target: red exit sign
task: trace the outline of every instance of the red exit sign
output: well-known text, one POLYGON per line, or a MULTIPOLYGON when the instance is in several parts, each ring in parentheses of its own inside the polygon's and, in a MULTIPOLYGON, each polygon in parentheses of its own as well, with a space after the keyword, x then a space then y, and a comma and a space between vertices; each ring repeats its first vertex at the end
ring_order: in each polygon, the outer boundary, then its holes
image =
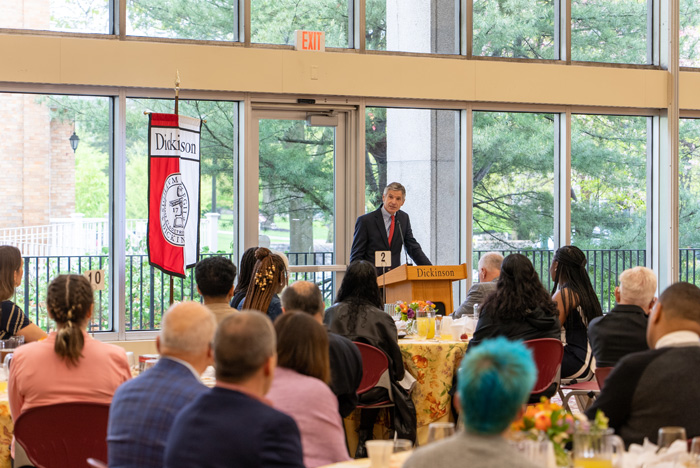
POLYGON ((295 50, 318 51, 325 52, 325 32, 313 31, 295 30, 295 50))

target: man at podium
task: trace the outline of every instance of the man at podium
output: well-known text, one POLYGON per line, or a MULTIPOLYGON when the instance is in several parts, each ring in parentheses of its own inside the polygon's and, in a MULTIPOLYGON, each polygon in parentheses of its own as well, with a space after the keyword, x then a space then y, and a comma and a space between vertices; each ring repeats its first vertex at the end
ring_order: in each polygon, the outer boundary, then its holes
MULTIPOLYGON (((357 218, 350 257, 350 262, 357 260, 365 260, 375 264, 375 251, 391 251, 391 269, 395 268, 401 264, 401 251, 404 246, 407 253, 417 265, 432 265, 413 235, 408 214, 400 210, 405 201, 406 191, 404 186, 397 182, 392 182, 384 188, 382 198, 383 204, 376 210, 357 218)), ((378 275, 382 274, 381 269, 377 268, 378 275)))

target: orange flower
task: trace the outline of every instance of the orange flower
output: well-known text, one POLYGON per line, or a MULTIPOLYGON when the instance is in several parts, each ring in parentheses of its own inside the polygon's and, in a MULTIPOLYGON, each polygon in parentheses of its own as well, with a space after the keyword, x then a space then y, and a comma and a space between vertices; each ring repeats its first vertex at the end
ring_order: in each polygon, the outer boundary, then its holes
POLYGON ((534 418, 534 422, 536 430, 546 431, 551 425, 551 419, 549 414, 545 411, 541 411, 536 414, 534 418))
POLYGON ((416 366, 417 367, 423 369, 428 367, 428 361, 427 359, 423 357, 418 355, 413 355, 412 360, 416 366))
POLYGON ((425 379, 425 375, 424 371, 420 370, 419 369, 418 374, 416 377, 417 382, 421 384, 421 385, 424 384, 425 379))

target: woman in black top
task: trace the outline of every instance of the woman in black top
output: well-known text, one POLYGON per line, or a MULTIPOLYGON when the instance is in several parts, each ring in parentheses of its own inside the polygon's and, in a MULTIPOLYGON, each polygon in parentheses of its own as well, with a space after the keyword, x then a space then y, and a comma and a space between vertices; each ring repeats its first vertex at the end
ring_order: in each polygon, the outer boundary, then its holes
POLYGON ((1 303, 0 326, 0 339, 6 339, 16 335, 25 336, 25 342, 37 341, 47 336, 43 330, 29 320, 20 307, 9 300, 15 293, 15 289, 21 285, 23 273, 23 266, 21 253, 15 246, 3 245, 0 249, 0 299, 1 303))

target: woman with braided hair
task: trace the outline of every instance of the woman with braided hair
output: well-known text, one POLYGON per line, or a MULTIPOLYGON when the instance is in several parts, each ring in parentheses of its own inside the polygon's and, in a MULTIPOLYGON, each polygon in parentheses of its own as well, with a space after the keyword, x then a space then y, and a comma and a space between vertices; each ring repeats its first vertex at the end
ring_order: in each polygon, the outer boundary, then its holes
POLYGON ((2 245, 0 249, 0 320, 0 339, 6 339, 17 335, 24 336, 27 343, 45 338, 46 334, 42 329, 30 321, 19 306, 10 300, 14 295, 16 290, 21 284, 23 273, 23 264, 20 250, 14 246, 2 245))
POLYGON ((56 321, 57 332, 51 332, 45 340, 21 346, 15 350, 10 369, 8 392, 12 417, 15 422, 22 412, 34 407, 73 402, 110 403, 117 386, 132 377, 125 352, 122 348, 95 340, 87 334, 86 328, 93 313, 93 292, 90 283, 83 275, 59 275, 49 284, 46 301, 49 317, 56 321))
POLYGON ((563 246, 556 251, 550 270, 550 274, 554 283, 552 291, 553 299, 557 306, 560 322, 562 326, 562 341, 564 345, 564 353, 561 370, 561 376, 565 379, 591 379, 593 374, 591 370, 592 353, 587 336, 587 326, 593 318, 602 316, 602 308, 590 280, 587 269, 587 260, 584 253, 578 248, 574 246, 563 246))
POLYGON ((286 265, 283 258, 277 254, 273 254, 268 248, 260 247, 255 252, 256 263, 251 278, 250 283, 241 310, 257 310, 267 314, 269 318, 273 321, 282 313, 281 301, 278 295, 287 284, 288 280, 286 265))

